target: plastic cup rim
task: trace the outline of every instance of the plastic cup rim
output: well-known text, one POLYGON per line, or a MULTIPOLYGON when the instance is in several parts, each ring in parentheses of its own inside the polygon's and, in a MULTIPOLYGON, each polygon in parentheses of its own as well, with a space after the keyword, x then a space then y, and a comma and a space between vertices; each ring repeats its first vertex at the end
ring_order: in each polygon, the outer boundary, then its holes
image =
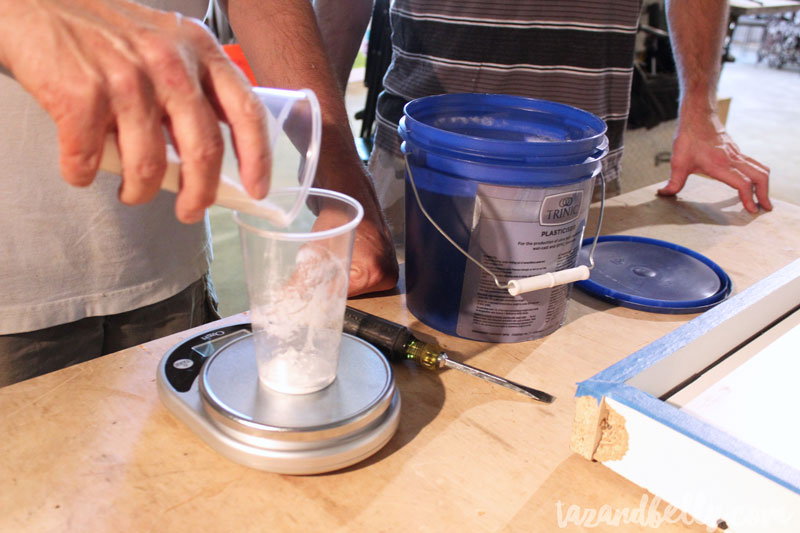
MULTIPOLYGON (((345 234, 355 229, 364 217, 364 207, 355 199, 343 193, 319 188, 310 188, 306 196, 306 200, 312 196, 323 197, 340 201, 355 208, 355 215, 346 223, 336 227, 321 231, 299 232, 282 231, 278 228, 272 230, 256 227, 244 221, 239 210, 233 210, 233 218, 239 227, 259 236, 276 240, 291 241, 312 241, 325 239, 345 234)), ((283 188, 273 194, 279 194, 291 191, 283 188)))

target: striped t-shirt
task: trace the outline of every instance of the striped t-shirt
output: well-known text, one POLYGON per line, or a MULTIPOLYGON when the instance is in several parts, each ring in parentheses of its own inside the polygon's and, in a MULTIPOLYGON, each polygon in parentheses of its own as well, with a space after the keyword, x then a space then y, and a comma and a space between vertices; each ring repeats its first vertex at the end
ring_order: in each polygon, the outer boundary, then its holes
POLYGON ((548 0, 544 1, 446 0, 394 0, 391 10, 393 59, 384 80, 385 90, 378 102, 376 147, 399 156, 399 137, 396 130, 405 103, 416 98, 435 94, 467 92, 503 93, 556 101, 579 107, 600 117, 607 122, 610 151, 604 162, 605 180, 618 180, 624 133, 629 107, 635 40, 642 0, 548 0))

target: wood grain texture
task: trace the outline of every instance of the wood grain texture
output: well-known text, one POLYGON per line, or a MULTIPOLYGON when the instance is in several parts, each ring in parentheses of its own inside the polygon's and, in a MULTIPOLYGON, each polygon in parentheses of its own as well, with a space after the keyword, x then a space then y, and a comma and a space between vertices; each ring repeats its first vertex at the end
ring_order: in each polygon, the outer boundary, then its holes
MULTIPOLYGON (((0 480, 0 531, 387 531, 560 531, 558 511, 574 504, 583 508, 637 508, 646 492, 607 469, 573 454, 569 448, 576 384, 688 321, 694 315, 660 315, 610 306, 573 290, 565 325, 548 337, 526 343, 498 345, 450 337, 429 329, 407 311, 401 290, 349 301, 350 305, 409 326, 425 340, 436 340, 455 359, 552 393, 559 399, 552 405, 542 405, 514 392, 454 371, 432 373, 410 365, 394 366, 403 401, 399 431, 384 449, 363 463, 332 474, 303 477, 282 476, 241 467, 214 453, 161 405, 156 394, 155 369, 166 350, 192 334, 188 331, 0 390, 0 480)), ((777 201, 774 212, 752 216, 743 211, 733 191, 717 183, 693 178, 678 199, 657 198, 653 186, 609 200, 603 234, 624 233, 668 240, 706 254, 728 272, 739 291, 800 256, 800 208, 777 201)), ((700 525, 664 524, 662 531, 704 531, 700 525)), ((625 531, 652 531, 645 526, 627 526, 625 531)), ((597 527, 591 531, 620 531, 619 527, 597 527)), ((567 524, 563 531, 582 531, 581 527, 567 524)))

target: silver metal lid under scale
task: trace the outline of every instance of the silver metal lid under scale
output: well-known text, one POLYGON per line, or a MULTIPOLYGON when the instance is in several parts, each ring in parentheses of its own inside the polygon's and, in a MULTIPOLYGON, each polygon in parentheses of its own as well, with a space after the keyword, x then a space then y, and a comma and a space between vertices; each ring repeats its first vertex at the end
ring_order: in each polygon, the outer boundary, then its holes
POLYGON ((384 446, 395 433, 399 421, 400 399, 389 364, 376 348, 360 339, 343 333, 337 376, 333 383, 321 391, 295 396, 274 391, 260 384, 255 357, 253 336, 242 326, 238 331, 221 333, 213 343, 217 345, 209 350, 206 340, 215 338, 214 331, 201 335, 176 347, 164 356, 158 372, 159 394, 167 407, 220 454, 243 465, 278 473, 301 475, 329 472, 352 465, 372 455, 384 446), (187 377, 183 371, 194 372, 191 385, 185 392, 187 377), (187 344, 191 345, 192 357, 188 358, 187 344))

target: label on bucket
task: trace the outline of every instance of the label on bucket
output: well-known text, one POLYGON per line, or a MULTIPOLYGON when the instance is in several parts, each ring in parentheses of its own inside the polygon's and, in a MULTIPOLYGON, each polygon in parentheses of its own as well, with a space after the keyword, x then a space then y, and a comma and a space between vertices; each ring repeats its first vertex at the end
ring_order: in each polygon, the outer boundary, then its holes
MULTIPOLYGON (((570 268, 576 265, 592 191, 593 180, 585 180, 581 183, 555 188, 526 188, 479 184, 468 251, 503 282, 570 268)), ((471 262, 467 261, 456 333, 467 338, 497 342, 513 342, 534 339, 549 334, 560 326, 565 316, 569 285, 512 296, 506 290, 497 288, 492 277, 471 262)))

